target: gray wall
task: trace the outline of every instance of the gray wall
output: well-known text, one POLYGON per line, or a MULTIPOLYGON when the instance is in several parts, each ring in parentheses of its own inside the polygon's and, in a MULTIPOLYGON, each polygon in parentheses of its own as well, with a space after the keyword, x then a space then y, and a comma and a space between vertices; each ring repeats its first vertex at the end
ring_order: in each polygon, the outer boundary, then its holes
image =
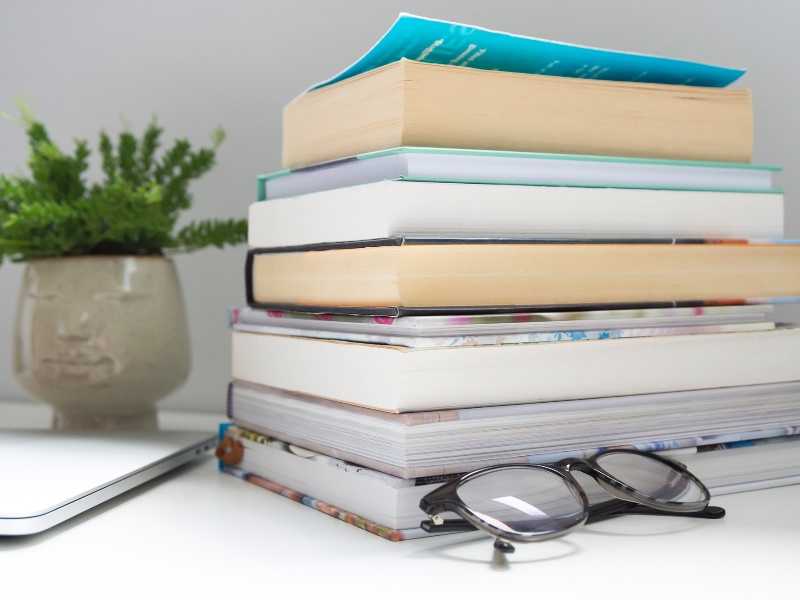
MULTIPOLYGON (((280 168, 281 107, 308 86, 349 65, 376 41, 401 11, 567 42, 748 68, 748 73, 737 85, 753 89, 756 127, 754 162, 784 166, 778 183, 787 190, 787 236, 800 237, 800 206, 793 200, 800 191, 800 151, 797 143, 800 85, 794 69, 800 56, 800 38, 796 31, 800 10, 797 0, 669 0, 534 0, 475 2, 448 0, 377 1, 373 0, 275 2, 268 0, 138 0, 134 3, 103 0, 2 0, 0 9, 0 111, 15 113, 14 97, 27 96, 56 141, 68 148, 74 138, 87 138, 94 146, 100 128, 115 134, 127 123, 140 132, 155 113, 166 130, 166 138, 186 137, 196 144, 205 144, 209 131, 222 124, 229 137, 220 150, 216 169, 194 185, 195 204, 189 218, 245 216, 248 204, 254 200, 255 175, 280 168)), ((245 248, 205 251, 176 259, 189 312, 194 362, 189 382, 161 405, 169 408, 221 411, 229 370, 229 336, 226 326, 226 307, 243 304, 243 264, 245 248)), ((5 263, 0 269, 0 398, 25 398, 10 372, 10 349, 16 296, 23 266, 5 263)), ((25 171, 26 149, 22 129, 6 120, 0 123, 0 172, 25 171)), ((798 319, 797 306, 781 309, 782 318, 798 319)))

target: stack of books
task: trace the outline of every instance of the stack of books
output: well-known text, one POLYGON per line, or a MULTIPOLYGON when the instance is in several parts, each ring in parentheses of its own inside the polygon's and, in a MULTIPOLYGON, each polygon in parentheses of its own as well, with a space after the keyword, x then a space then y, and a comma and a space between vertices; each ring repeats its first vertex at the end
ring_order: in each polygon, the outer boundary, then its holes
POLYGON ((773 186, 774 167, 751 165, 752 107, 748 90, 726 88, 742 71, 668 59, 595 50, 403 15, 366 56, 336 77, 311 88, 288 105, 284 113, 284 171, 259 177, 258 197, 250 209, 246 286, 248 306, 231 310, 233 369, 227 408, 231 421, 220 444, 223 470, 393 540, 423 536, 419 498, 458 473, 493 464, 545 462, 619 446, 676 453, 716 494, 800 481, 800 328, 773 322, 773 303, 800 298, 800 245, 783 237, 783 193, 773 186))

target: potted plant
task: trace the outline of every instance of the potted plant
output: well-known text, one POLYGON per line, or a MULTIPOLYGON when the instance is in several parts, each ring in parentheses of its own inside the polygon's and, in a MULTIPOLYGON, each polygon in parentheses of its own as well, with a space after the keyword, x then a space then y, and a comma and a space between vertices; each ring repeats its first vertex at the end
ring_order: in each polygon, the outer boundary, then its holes
POLYGON ((103 131, 98 136, 103 179, 90 185, 86 180, 90 154, 87 141, 77 140, 72 154, 64 153, 50 138, 45 127, 22 105, 22 122, 28 136, 30 177, 0 175, 0 265, 4 259, 26 263, 16 314, 13 369, 18 382, 29 394, 54 407, 53 427, 152 427, 157 424, 154 403, 179 387, 189 374, 190 356, 187 319, 172 254, 246 242, 247 220, 204 220, 177 227, 179 215, 192 206, 189 183, 210 170, 215 164, 216 150, 225 137, 221 129, 214 132, 211 147, 194 150, 187 140, 177 140, 170 148, 161 150, 161 129, 154 119, 139 138, 127 131, 120 134, 116 143, 103 131))

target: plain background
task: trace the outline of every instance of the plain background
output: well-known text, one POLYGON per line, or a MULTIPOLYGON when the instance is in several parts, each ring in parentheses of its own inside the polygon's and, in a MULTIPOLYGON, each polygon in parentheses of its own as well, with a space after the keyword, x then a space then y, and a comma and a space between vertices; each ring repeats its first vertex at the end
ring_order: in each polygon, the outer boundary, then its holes
MULTIPOLYGON (((245 217, 248 205, 255 200, 256 175, 280 169, 281 108, 310 85, 335 74, 361 56, 384 33, 401 11, 526 35, 598 47, 674 57, 748 69, 748 73, 733 86, 752 88, 755 108, 754 163, 781 165, 778 185, 786 190, 787 237, 800 237, 800 206, 793 200, 800 189, 797 113, 800 103, 800 84, 795 70, 800 56, 800 3, 795 0, 497 0, 473 3, 453 0, 376 0, 273 2, 269 0, 138 0, 134 3, 111 0, 2 0, 0 15, 0 111, 16 114, 15 97, 26 97, 57 143, 69 150, 75 138, 87 139, 94 149, 101 129, 115 135, 126 126, 139 134, 154 114, 165 129, 164 142, 187 137, 195 146, 208 144, 208 134, 220 124, 228 133, 214 170, 193 184, 194 205, 184 219, 245 217)), ((182 388, 160 404, 165 408, 222 412, 230 368, 226 307, 242 305, 245 246, 220 251, 213 249, 176 257, 189 317, 194 362, 190 378, 182 388)), ((0 271, 0 399, 26 399, 11 374, 11 346, 16 298, 24 266, 6 262, 0 271)), ((27 151, 23 129, 6 120, 0 122, 0 173, 26 173, 27 151)), ((778 311, 782 319, 800 320, 799 307, 787 306, 778 311)), ((97 177, 96 163, 89 178, 97 177)))

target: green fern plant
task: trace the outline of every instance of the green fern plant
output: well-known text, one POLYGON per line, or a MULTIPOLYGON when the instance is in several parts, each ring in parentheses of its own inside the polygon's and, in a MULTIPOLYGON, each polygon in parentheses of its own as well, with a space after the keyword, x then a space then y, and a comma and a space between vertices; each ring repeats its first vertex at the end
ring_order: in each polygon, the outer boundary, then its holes
POLYGON ((212 147, 194 150, 186 139, 177 140, 171 147, 160 152, 162 129, 154 119, 139 138, 127 131, 120 134, 116 145, 104 131, 99 135, 99 150, 102 161, 103 181, 90 185, 85 179, 90 153, 87 141, 77 139, 73 154, 64 153, 50 138, 46 129, 24 105, 19 105, 28 140, 30 177, 0 175, 0 265, 5 258, 17 262, 46 257, 88 255, 161 255, 193 251, 210 246, 221 247, 245 243, 247 235, 247 219, 211 220, 196 221, 178 229, 176 223, 181 212, 191 207, 190 182, 208 172, 215 164, 216 151, 225 137, 220 128, 212 134, 212 147))

